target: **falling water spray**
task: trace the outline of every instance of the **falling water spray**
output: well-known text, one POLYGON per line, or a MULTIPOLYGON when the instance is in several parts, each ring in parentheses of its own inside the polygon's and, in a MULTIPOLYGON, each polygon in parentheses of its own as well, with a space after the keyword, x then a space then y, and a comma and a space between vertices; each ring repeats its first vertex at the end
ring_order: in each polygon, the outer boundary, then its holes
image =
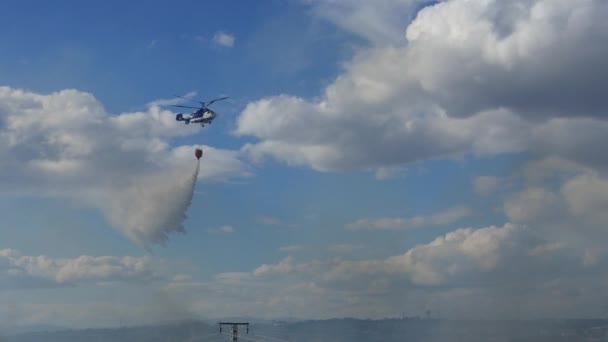
POLYGON ((149 251, 151 244, 165 245, 171 233, 185 233, 183 223, 187 217, 186 213, 191 204, 200 168, 200 159, 202 155, 202 149, 197 148, 194 153, 197 159, 194 171, 186 176, 174 173, 168 174, 156 174, 135 179, 130 186, 112 193, 111 198, 104 203, 104 212, 112 225, 141 247, 149 251))

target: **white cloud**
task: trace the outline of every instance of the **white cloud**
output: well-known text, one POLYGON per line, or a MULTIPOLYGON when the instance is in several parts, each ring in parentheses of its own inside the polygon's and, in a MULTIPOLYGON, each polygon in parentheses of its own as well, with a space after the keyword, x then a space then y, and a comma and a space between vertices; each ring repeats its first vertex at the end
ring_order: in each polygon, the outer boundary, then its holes
POLYGON ((562 187, 560 193, 564 200, 569 214, 572 216, 573 226, 582 232, 590 232, 589 238, 596 240, 594 244, 600 242, 600 239, 608 238, 605 228, 608 224, 608 179, 593 173, 584 173, 576 176, 565 182, 562 187))
POLYGON ((261 224, 266 226, 270 226, 283 229, 294 229, 298 227, 298 224, 294 223, 287 222, 277 217, 269 215, 260 215, 256 217, 256 221, 261 224))
POLYGON ((399 167, 380 167, 376 169, 375 174, 376 179, 381 180, 388 180, 400 177, 401 176, 405 173, 405 168, 399 167))
POLYGON ((188 274, 178 274, 173 277, 173 282, 187 282, 192 280, 192 276, 188 274))
POLYGON ((219 31, 214 34, 213 41, 217 44, 224 47, 229 47, 229 48, 233 47, 235 42, 235 38, 233 34, 228 33, 220 31, 219 31))
POLYGON ((74 258, 52 258, 44 255, 34 256, 22 255, 15 250, 5 249, 0 251, 0 278, 4 284, 19 286, 39 286, 68 285, 84 283, 131 282, 142 282, 158 279, 162 277, 155 268, 152 261, 149 257, 127 257, 101 256, 97 257, 84 255, 74 258))
POLYGON ((276 226, 282 224, 282 221, 278 218, 271 216, 266 215, 262 216, 259 216, 258 218, 258 222, 260 222, 262 224, 272 226, 276 226))
POLYGON ((567 292, 578 291, 599 290, 601 282, 607 278, 600 271, 607 260, 603 255, 575 245, 538 234, 534 229, 508 223, 502 226, 492 226, 476 229, 468 228, 458 229, 440 236, 427 243, 421 243, 406 250, 402 254, 376 259, 345 260, 341 258, 322 260, 297 261, 292 257, 283 258, 276 263, 263 264, 252 271, 221 274, 208 282, 185 284, 172 284, 169 288, 173 293, 196 297, 199 304, 194 304, 200 311, 213 315, 241 315, 262 311, 267 318, 283 317, 287 307, 292 315, 299 318, 364 317, 387 317, 406 308, 408 314, 418 314, 427 308, 437 308, 438 302, 446 317, 489 318, 551 316, 569 315, 573 312, 588 314, 601 311, 601 306, 589 296, 568 297, 567 292), (555 301, 562 302, 566 300, 570 303, 566 306, 555 306, 555 301))
MULTIPOLYGON (((522 182, 517 186, 522 187, 506 197, 503 208, 506 215, 511 221, 528 225, 540 234, 553 237, 585 251, 588 255, 598 256, 597 251, 602 249, 602 243, 608 236, 605 228, 608 223, 608 216, 605 211, 608 206, 608 180, 604 174, 572 162, 554 158, 545 158, 525 164, 517 174, 523 175, 522 182)), ((582 261, 595 259, 581 257, 582 261)))
MULTIPOLYGON (((401 286, 433 286, 440 285, 451 286, 468 279, 472 274, 481 282, 485 281, 484 273, 490 277, 497 277, 496 272, 506 271, 511 268, 510 263, 521 263, 530 256, 559 251, 554 245, 538 239, 526 228, 511 224, 506 224, 501 227, 492 226, 478 229, 465 228, 456 230, 439 237, 427 244, 420 244, 408 250, 403 254, 384 259, 355 261, 333 260, 296 263, 292 257, 285 258, 276 264, 265 264, 254 270, 253 275, 260 277, 269 276, 287 276, 291 275, 308 278, 315 276, 320 281, 347 287, 349 282, 364 282, 368 285, 374 279, 389 277, 391 282, 408 281, 401 286)), ((528 263, 535 262, 529 258, 528 263)))
POLYGON ((608 161, 601 152, 601 147, 608 131, 608 122, 602 118, 556 118, 548 121, 544 124, 536 127, 532 137, 532 151, 544 155, 560 160, 565 160, 570 163, 570 168, 577 164, 580 169, 580 167, 588 167, 606 172, 608 169, 608 161))
MULTIPOLYGON (((49 196, 74 199, 81 203, 100 209, 117 229, 143 247, 148 243, 163 243, 170 233, 182 231, 181 223, 187 204, 188 190, 181 199, 157 195, 171 189, 181 189, 195 167, 194 146, 171 147, 172 138, 195 134, 200 129, 194 125, 186 126, 175 121, 175 113, 160 108, 157 103, 153 103, 144 111, 110 115, 93 95, 75 90, 65 90, 45 95, 8 87, 0 87, 0 192, 36 196, 49 196), (178 202, 185 205, 175 207, 178 202)), ((250 175, 238 152, 203 146, 204 153, 198 178, 207 181, 226 180, 250 175)))
POLYGON ((344 30, 355 34, 365 39, 374 44, 403 44, 403 32, 405 29, 407 21, 412 17, 417 6, 424 4, 425 0, 378 0, 373 2, 357 0, 344 0, 340 1, 326 0, 307 0, 312 7, 315 15, 328 20, 344 30))
POLYGON ((229 225, 225 225, 220 228, 221 231, 225 233, 233 233, 235 231, 233 227, 229 225))
MULTIPOLYGON (((429 244, 416 246, 401 255, 388 258, 381 263, 383 272, 402 273, 408 277, 413 284, 424 285, 436 285, 448 283, 449 278, 457 278, 470 272, 481 273, 494 271, 499 267, 506 266, 505 262, 511 261, 520 253, 520 249, 526 250, 529 241, 520 241, 527 233, 519 227, 509 224, 502 227, 489 227, 478 229, 459 229, 437 238, 429 244)), ((369 272, 368 263, 352 263, 353 271, 369 272)), ((350 276, 342 270, 336 269, 335 276, 350 276)))
POLYGON ((228 181, 234 179, 246 179, 253 175, 248 166, 241 160, 241 156, 239 152, 215 148, 207 145, 186 145, 173 148, 168 159, 173 163, 180 165, 184 165, 191 162, 195 147, 201 147, 203 151, 203 156, 201 159, 199 178, 202 182, 209 181, 215 182, 220 181, 228 181))
POLYGON ((563 243, 557 242, 552 242, 554 243, 550 243, 539 245, 535 247, 529 251, 529 255, 534 256, 539 256, 552 253, 558 251, 564 247, 563 243))
POLYGON ((507 216, 511 220, 515 222, 536 222, 539 220, 546 220, 556 216, 560 213, 561 205, 560 201, 557 195, 552 192, 542 188, 533 187, 525 190, 512 196, 505 202, 504 209, 507 216))
POLYGON ((351 230, 385 230, 408 229, 442 225, 451 224, 471 215, 472 211, 468 208, 463 206, 456 206, 428 216, 417 216, 409 218, 382 218, 374 219, 366 218, 355 221, 346 225, 346 229, 351 230))
POLYGON ((598 148, 608 135, 608 124, 603 121, 604 111, 602 90, 607 86, 608 25, 603 18, 608 12, 608 4, 591 0, 577 1, 477 1, 452 0, 425 7, 408 26, 408 15, 399 15, 404 30, 398 29, 385 9, 392 8, 398 13, 421 4, 413 1, 379 3, 312 1, 313 8, 326 11, 326 17, 350 31, 371 33, 372 46, 358 50, 352 60, 346 63, 342 73, 314 99, 309 100, 284 94, 261 99, 248 105, 237 119, 236 135, 256 137, 258 141, 245 146, 242 150, 256 160, 270 157, 292 165, 306 166, 323 172, 358 169, 378 169, 381 176, 385 168, 417 161, 466 153, 485 155, 524 151, 557 156, 589 164, 608 164, 598 148), (395 33, 403 35, 403 44, 383 44, 378 41, 391 41, 395 33))
MULTIPOLYGON (((235 133, 258 139, 238 152, 206 148, 200 177, 206 180, 223 180, 251 175, 241 158, 243 153, 256 160, 271 157, 291 165, 300 165, 323 171, 372 169, 381 180, 410 162, 469 153, 484 155, 526 151, 544 158, 522 169, 523 188, 505 197, 504 210, 511 223, 477 229, 461 228, 407 249, 401 254, 370 260, 315 260, 298 262, 292 257, 261 265, 250 272, 226 272, 205 283, 177 275, 166 290, 186 294, 184 302, 204 314, 284 316, 286 307, 299 317, 355 316, 380 317, 438 302, 453 317, 472 315, 485 318, 507 312, 514 316, 604 315, 605 253, 608 181, 605 176, 608 164, 603 148, 608 134, 604 101, 607 77, 608 3, 590 0, 447 1, 425 8, 410 24, 408 17, 420 1, 347 1, 311 0, 315 13, 368 40, 371 46, 357 50, 353 59, 344 64, 344 71, 313 100, 283 94, 250 103, 239 116, 235 133)), ((134 181, 180 168, 192 160, 192 146, 171 147, 171 138, 197 133, 196 126, 175 125, 173 113, 157 107, 168 102, 151 103, 147 111, 110 116, 92 95, 72 90, 45 95, 0 86, 0 183, 2 191, 74 197, 92 202, 91 193, 101 192, 112 195, 134 181)), ((0 250, 1 280, 45 282, 45 286, 110 281, 133 281, 150 276, 122 258, 86 257, 82 260, 23 257, 14 250, 0 250), (22 269, 12 265, 19 259, 22 269)), ((458 217, 438 214, 408 218, 364 219, 351 223, 350 229, 400 229, 452 223, 458 217)), ((474 188, 483 195, 496 190, 497 178, 475 181, 474 188)), ((282 251, 294 252, 296 245, 282 251)))
POLYGON ((563 194, 568 204, 570 211, 574 214, 580 216, 586 216, 595 213, 606 211, 608 208, 608 181, 592 174, 582 174, 565 183, 563 187, 563 194))
POLYGON ((509 274, 520 277, 517 281, 533 284, 531 272, 538 272, 543 274, 544 279, 549 280, 554 276, 551 270, 561 264, 562 267, 581 266, 580 259, 582 252, 572 254, 572 248, 562 242, 548 241, 544 240, 527 227, 510 224, 506 224, 500 227, 492 226, 476 229, 468 228, 458 229, 438 237, 426 244, 419 244, 401 254, 384 259, 355 261, 341 260, 312 261, 307 263, 295 263, 292 258, 287 258, 274 265, 262 265, 254 271, 254 275, 295 276, 316 280, 320 285, 341 287, 348 289, 362 283, 369 286, 377 279, 384 279, 401 287, 410 288, 417 286, 433 287, 437 286, 458 287, 466 283, 471 286, 494 286, 491 279, 503 279, 510 282, 509 274))
POLYGON ((226 234, 231 234, 235 232, 235 230, 233 226, 229 225, 224 225, 223 226, 216 228, 210 229, 207 231, 211 233, 226 234))
POLYGON ((261 277, 270 276, 278 274, 284 274, 291 273, 295 271, 294 261, 292 257, 288 256, 282 260, 277 264, 264 264, 260 266, 253 271, 253 276, 261 277))
POLYGON ((473 181, 473 188, 476 193, 482 196, 487 196, 497 191, 500 186, 501 181, 498 177, 488 176, 478 176, 473 181))
POLYGON ((290 253, 301 251, 303 248, 303 246, 297 245, 289 245, 287 246, 283 246, 279 248, 280 253, 281 252, 285 252, 290 253))
POLYGON ((327 248, 329 252, 337 254, 350 254, 356 251, 361 250, 365 248, 363 245, 344 243, 346 244, 336 244, 328 246, 327 248))
POLYGON ((576 175, 582 172, 591 172, 591 169, 584 167, 580 164, 562 158, 552 157, 546 157, 539 160, 533 160, 528 162, 522 167, 521 174, 526 181, 530 183, 538 183, 564 175, 576 175))

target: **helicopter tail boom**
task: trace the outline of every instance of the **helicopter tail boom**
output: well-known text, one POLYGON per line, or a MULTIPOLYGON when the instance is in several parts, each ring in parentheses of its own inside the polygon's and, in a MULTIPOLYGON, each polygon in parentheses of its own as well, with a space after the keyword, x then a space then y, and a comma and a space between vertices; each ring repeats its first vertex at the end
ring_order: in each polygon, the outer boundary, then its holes
POLYGON ((186 123, 184 124, 189 124, 191 120, 191 117, 188 117, 184 118, 182 113, 180 113, 176 115, 176 121, 183 121, 186 123))

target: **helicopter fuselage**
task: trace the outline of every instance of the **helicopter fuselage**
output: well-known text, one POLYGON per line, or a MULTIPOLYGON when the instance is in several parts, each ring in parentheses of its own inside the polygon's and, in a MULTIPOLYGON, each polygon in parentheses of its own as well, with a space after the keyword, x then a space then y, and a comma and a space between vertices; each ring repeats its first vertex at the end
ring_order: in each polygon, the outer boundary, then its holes
POLYGON ((203 125, 207 123, 211 123, 216 117, 216 113, 207 108, 205 109, 198 110, 188 115, 178 114, 176 118, 177 121, 183 121, 187 124, 192 123, 199 123, 203 125))
MULTIPOLYGON (((176 115, 176 121, 184 121, 185 124, 194 123, 200 123, 202 127, 207 123, 211 124, 215 118, 217 114, 212 110, 207 107, 217 101, 223 100, 229 97, 223 97, 217 98, 207 102, 195 101, 201 104, 201 107, 196 107, 184 105, 170 105, 175 107, 197 109, 190 114, 185 115, 181 113, 176 115)), ((180 96, 176 96, 190 101, 194 101, 193 100, 180 96)))
POLYGON ((195 123, 206 122, 210 122, 215 118, 216 114, 216 113, 209 109, 204 109, 206 110, 199 110, 195 112, 190 115, 190 122, 195 123))

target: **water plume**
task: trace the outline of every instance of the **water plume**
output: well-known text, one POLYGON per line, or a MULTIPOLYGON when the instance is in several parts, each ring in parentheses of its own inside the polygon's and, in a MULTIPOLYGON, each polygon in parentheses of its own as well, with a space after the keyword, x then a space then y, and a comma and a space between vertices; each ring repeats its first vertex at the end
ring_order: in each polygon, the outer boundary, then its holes
POLYGON ((192 201, 194 190, 200 167, 200 160, 197 160, 194 172, 185 177, 174 172, 149 175, 134 179, 131 184, 123 189, 112 191, 109 199, 103 206, 105 215, 111 224, 139 246, 150 252, 150 244, 165 245, 171 233, 185 233, 183 222, 187 218, 186 213, 192 201))

